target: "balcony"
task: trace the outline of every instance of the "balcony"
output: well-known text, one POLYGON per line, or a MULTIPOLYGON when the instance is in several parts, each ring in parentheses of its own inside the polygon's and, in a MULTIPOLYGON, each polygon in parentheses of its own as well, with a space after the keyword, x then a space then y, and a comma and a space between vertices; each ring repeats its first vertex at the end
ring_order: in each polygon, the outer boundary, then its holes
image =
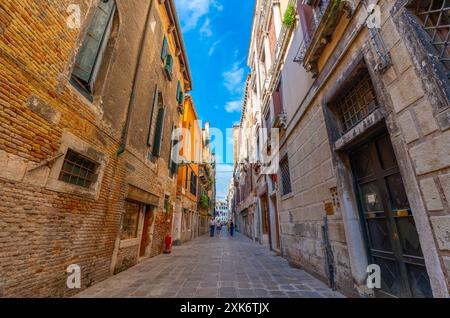
MULTIPOLYGON (((280 78, 281 68, 284 62, 288 47, 289 42, 292 34, 293 34, 294 27, 283 24, 282 28, 278 37, 277 42, 274 49, 271 66, 266 75, 263 85, 263 108, 267 104, 280 78)), ((289 0, 288 6, 294 5, 298 0, 289 0)))
POLYGON ((346 12, 349 19, 355 10, 351 1, 345 0, 312 0, 305 4, 299 4, 298 9, 300 15, 301 25, 303 33, 303 38, 294 61, 300 63, 308 72, 312 72, 315 78, 318 74, 317 63, 325 47, 331 40, 332 35, 343 13, 346 12))

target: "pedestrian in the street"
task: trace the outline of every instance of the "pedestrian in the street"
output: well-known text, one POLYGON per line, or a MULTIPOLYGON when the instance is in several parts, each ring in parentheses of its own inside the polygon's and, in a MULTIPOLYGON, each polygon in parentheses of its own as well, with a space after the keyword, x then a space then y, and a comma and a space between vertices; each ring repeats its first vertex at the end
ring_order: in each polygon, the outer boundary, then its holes
POLYGON ((215 219, 213 218, 211 218, 210 225, 210 236, 213 237, 214 237, 214 232, 216 224, 215 219))
POLYGON ((220 237, 221 231, 221 222, 219 221, 217 221, 217 233, 220 237))
POLYGON ((234 233, 234 225, 233 221, 231 221, 230 226, 230 236, 233 237, 234 233))

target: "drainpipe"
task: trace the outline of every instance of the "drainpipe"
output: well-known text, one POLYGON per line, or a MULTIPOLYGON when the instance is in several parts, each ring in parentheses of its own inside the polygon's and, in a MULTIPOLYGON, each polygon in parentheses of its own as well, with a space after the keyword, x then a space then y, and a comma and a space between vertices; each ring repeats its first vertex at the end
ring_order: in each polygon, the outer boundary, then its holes
POLYGON ((134 107, 136 99, 136 93, 137 81, 139 73, 139 69, 143 58, 143 52, 145 41, 147 37, 148 32, 152 6, 153 4, 153 0, 151 0, 147 12, 145 24, 140 41, 138 54, 138 58, 135 66, 131 92, 128 106, 125 125, 122 132, 121 139, 121 143, 118 150, 116 156, 117 160, 124 152, 126 148, 128 134, 132 111, 134 107))

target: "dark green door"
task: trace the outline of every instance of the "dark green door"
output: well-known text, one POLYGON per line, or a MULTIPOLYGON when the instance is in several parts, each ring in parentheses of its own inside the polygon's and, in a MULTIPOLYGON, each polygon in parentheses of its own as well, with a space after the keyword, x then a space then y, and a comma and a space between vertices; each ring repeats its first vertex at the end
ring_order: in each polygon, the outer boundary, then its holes
POLYGON ((359 199, 359 204, 364 225, 371 262, 380 266, 381 270, 381 289, 376 292, 378 296, 405 297, 432 297, 431 289, 416 228, 398 166, 388 133, 384 132, 350 153, 352 168, 359 199))

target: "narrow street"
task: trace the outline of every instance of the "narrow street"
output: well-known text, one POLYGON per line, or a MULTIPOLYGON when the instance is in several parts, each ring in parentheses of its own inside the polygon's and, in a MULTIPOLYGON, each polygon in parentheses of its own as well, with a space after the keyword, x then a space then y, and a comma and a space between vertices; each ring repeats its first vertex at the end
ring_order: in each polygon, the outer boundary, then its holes
POLYGON ((265 297, 315 298, 324 297, 343 297, 340 293, 334 292, 323 283, 302 270, 290 267, 286 260, 270 251, 265 247, 253 242, 238 232, 235 237, 230 237, 224 234, 220 237, 203 236, 181 246, 174 247, 171 255, 161 255, 147 260, 80 293, 75 297, 177 297, 184 298, 199 297, 242 298, 265 297))

